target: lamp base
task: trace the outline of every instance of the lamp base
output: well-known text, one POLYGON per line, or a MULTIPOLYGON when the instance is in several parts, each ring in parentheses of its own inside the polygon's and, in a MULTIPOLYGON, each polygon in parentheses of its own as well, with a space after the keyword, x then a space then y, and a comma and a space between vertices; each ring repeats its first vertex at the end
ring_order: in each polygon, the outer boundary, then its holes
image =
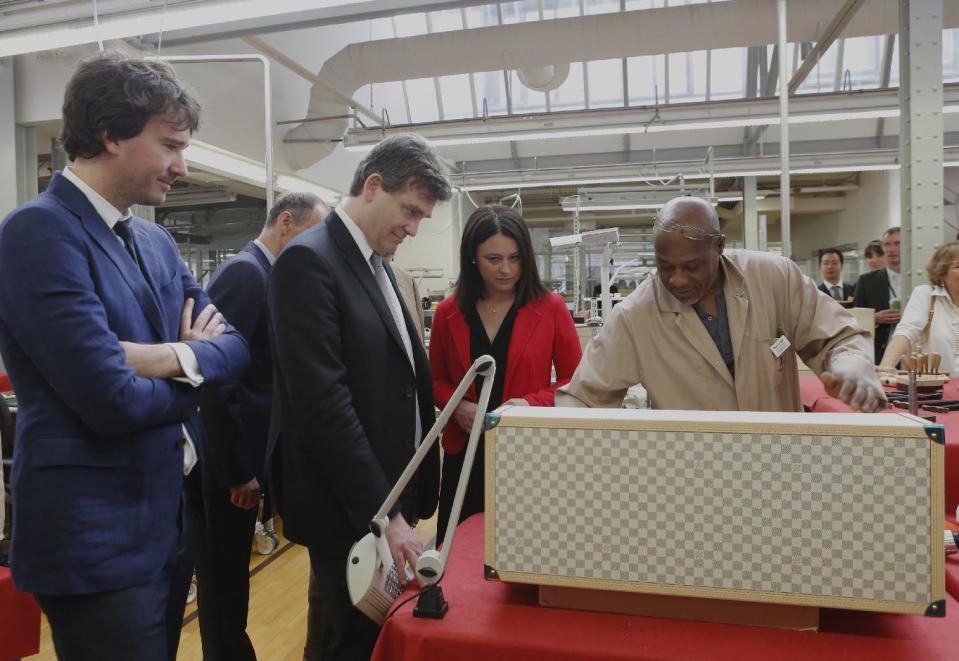
POLYGON ((445 599, 441 587, 435 584, 432 588, 424 590, 419 596, 417 603, 413 610, 413 616, 419 618, 442 619, 448 611, 448 603, 445 599))

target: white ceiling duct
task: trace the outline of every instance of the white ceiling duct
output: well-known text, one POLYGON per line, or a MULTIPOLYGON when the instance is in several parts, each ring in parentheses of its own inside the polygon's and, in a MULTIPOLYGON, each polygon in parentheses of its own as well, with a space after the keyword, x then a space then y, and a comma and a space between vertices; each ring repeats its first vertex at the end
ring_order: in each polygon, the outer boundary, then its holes
MULTIPOLYGON (((718 2, 512 24, 351 44, 334 55, 321 67, 318 77, 343 95, 351 96, 366 84, 516 68, 530 75, 539 68, 559 67, 564 64, 675 52, 739 47, 775 43, 777 39, 776 0, 733 0, 718 2)), ((285 147, 292 163, 304 169, 330 154, 349 124, 346 119, 302 123, 286 133, 285 147)), ((817 41, 839 7, 836 0, 803 0, 802 11, 789 12, 788 35, 790 42, 817 41)), ((867 7, 855 15, 842 34, 843 38, 898 33, 898 0, 869 0, 867 7)), ((313 85, 307 117, 343 116, 346 112, 343 101, 320 85, 313 85)), ((959 2, 946 2, 943 8, 943 28, 959 27, 959 2)))

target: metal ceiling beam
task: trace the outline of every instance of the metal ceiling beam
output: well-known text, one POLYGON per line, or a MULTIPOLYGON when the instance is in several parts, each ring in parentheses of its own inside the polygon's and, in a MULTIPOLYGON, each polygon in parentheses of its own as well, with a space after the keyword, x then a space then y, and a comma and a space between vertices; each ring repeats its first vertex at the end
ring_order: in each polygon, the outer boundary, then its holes
MULTIPOLYGON (((882 89, 888 88, 890 84, 894 46, 896 38, 896 34, 890 34, 885 36, 882 60, 882 65, 880 83, 879 87, 882 89)), ((877 144, 881 143, 884 133, 885 121, 884 117, 877 120, 876 135, 877 144)))
MULTIPOLYGON (((771 97, 775 95, 778 83, 779 69, 779 46, 775 43, 773 50, 769 68, 763 84, 762 97, 771 97)), ((764 126, 750 127, 744 133, 744 146, 751 147, 757 143, 765 132, 769 125, 764 126)))
POLYGON ((828 25, 824 33, 793 75, 789 82, 788 91, 790 95, 794 94, 810 72, 848 24, 862 4, 863 0, 846 0, 843 6, 828 25))
POLYGON ((759 88, 759 69, 758 56, 759 46, 751 46, 747 48, 746 75, 744 94, 745 98, 753 98, 757 97, 759 88))
MULTIPOLYGON (((628 160, 624 161, 621 152, 578 153, 552 156, 521 157, 518 177, 533 173, 550 172, 555 174, 573 168, 601 173, 605 168, 630 167, 651 171, 654 163, 685 163, 702 164, 704 153, 703 147, 680 147, 667 149, 630 151, 628 160)), ((871 137, 830 140, 791 141, 791 151, 793 155, 840 154, 850 158, 876 149, 875 140, 871 137)), ((513 175, 513 160, 505 157, 460 162, 457 171, 475 174, 480 176, 513 175)), ((741 143, 712 146, 714 157, 728 161, 759 156, 744 149, 741 143)), ((898 147, 897 136, 890 136, 883 148, 887 154, 893 154, 898 147)), ((945 134, 945 140, 947 145, 959 145, 959 132, 945 134)), ((766 156, 774 156, 778 151, 778 142, 768 144, 766 156)), ((638 184, 624 184, 634 186, 638 184)))
POLYGON ((779 55, 778 43, 773 48, 768 70, 763 86, 763 91, 762 96, 767 97, 775 96, 776 88, 778 83, 779 55))
MULTIPOLYGON (((569 165, 515 170, 508 161, 502 170, 481 172, 473 170, 452 176, 453 184, 472 190, 497 189, 502 188, 512 190, 520 189, 580 185, 600 185, 608 183, 634 183, 666 180, 683 174, 691 183, 710 176, 701 158, 688 157, 682 160, 665 161, 659 151, 655 167, 649 154, 645 160, 634 159, 629 165, 617 162, 591 165, 576 165, 575 157, 568 157, 569 165)), ((862 151, 839 152, 831 151, 800 153, 795 142, 791 146, 790 168, 793 176, 808 174, 823 174, 899 168, 899 149, 875 150, 873 138, 868 138, 869 146, 862 151)), ((715 174, 716 178, 750 176, 779 176, 779 159, 777 154, 755 157, 740 155, 715 158, 715 174)), ((945 147, 944 158, 951 162, 959 162, 959 147, 945 147)))
MULTIPOLYGON (((503 51, 510 51, 512 63, 527 66, 537 66, 709 49, 718 49, 776 43, 776 3, 771 0, 730 0, 720 2, 582 16, 463 30, 455 34, 447 33, 356 43, 332 57, 349 59, 361 84, 491 70, 502 67, 503 51), (478 68, 494 61, 499 65, 492 68, 478 68)), ((898 31, 897 0, 870 0, 870 11, 858 13, 845 28, 844 36, 852 37, 886 34, 898 31)), ((790 40, 804 42, 820 38, 823 19, 834 14, 837 0, 803 0, 800 11, 793 12, 789 20, 790 40)), ((959 3, 948 3, 943 12, 944 28, 959 27, 959 3)), ((168 45, 173 36, 167 31, 163 41, 168 45)))
POLYGON ((943 164, 942 65, 942 0, 902 0, 900 4, 900 93, 902 116, 900 121, 901 203, 901 289, 899 294, 905 306, 914 285, 924 280, 924 268, 938 246, 953 238, 952 230, 945 232, 943 225, 943 164))
MULTIPOLYGON (((172 47, 214 40, 240 37, 252 34, 266 34, 390 17, 398 14, 460 8, 488 4, 490 0, 355 0, 351 2, 334 2, 318 3, 316 8, 298 10, 260 18, 239 21, 230 19, 228 8, 224 12, 219 22, 205 26, 168 32, 162 36, 162 45, 172 47)), ((143 43, 156 45, 159 40, 157 33, 142 36, 143 43)))
MULTIPOLYGON (((471 144, 567 138, 576 136, 636 134, 636 143, 641 143, 643 134, 664 132, 753 126, 778 123, 778 99, 734 100, 705 103, 678 103, 671 106, 619 108, 556 112, 448 122, 419 123, 410 125, 395 125, 387 132, 378 127, 349 129, 344 136, 344 146, 348 148, 370 147, 392 132, 415 131, 438 145, 471 144)), ((854 118, 857 114, 865 118, 873 118, 882 114, 897 115, 899 106, 897 90, 871 90, 859 92, 852 98, 844 94, 803 95, 792 100, 791 124, 825 121, 829 118, 854 118)), ((959 83, 945 86, 945 102, 948 107, 959 106, 959 83)))

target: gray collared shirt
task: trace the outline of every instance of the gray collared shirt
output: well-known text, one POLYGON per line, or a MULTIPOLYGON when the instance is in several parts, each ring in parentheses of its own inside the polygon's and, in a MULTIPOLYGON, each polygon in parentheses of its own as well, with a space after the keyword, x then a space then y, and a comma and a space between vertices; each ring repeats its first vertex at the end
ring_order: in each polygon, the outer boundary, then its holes
POLYGON ((716 295, 717 316, 708 315, 699 304, 694 304, 693 308, 705 327, 720 353, 731 375, 735 378, 735 362, 730 332, 726 305, 723 292, 716 295))

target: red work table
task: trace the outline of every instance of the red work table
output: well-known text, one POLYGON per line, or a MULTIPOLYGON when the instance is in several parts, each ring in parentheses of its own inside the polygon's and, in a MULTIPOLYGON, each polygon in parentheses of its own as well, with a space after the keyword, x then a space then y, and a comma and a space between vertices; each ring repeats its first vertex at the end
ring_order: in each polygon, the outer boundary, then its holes
POLYGON ((0 661, 9 661, 17 658, 30 656, 39 652, 40 632, 40 609, 32 596, 15 589, 9 568, 0 566, 0 661))
MULTIPOLYGON (((443 620, 412 618, 413 601, 402 606, 383 626, 372 661, 390 661, 422 659, 557 661, 580 659, 629 659, 684 660, 700 658, 736 661, 759 659, 827 661, 831 659, 936 660, 959 659, 959 601, 947 594, 945 619, 822 609, 820 632, 814 633, 556 609, 538 606, 537 587, 483 580, 483 514, 478 514, 465 521, 458 529, 442 586, 450 609, 443 620)), ((400 600, 413 594, 409 589, 400 600)))

